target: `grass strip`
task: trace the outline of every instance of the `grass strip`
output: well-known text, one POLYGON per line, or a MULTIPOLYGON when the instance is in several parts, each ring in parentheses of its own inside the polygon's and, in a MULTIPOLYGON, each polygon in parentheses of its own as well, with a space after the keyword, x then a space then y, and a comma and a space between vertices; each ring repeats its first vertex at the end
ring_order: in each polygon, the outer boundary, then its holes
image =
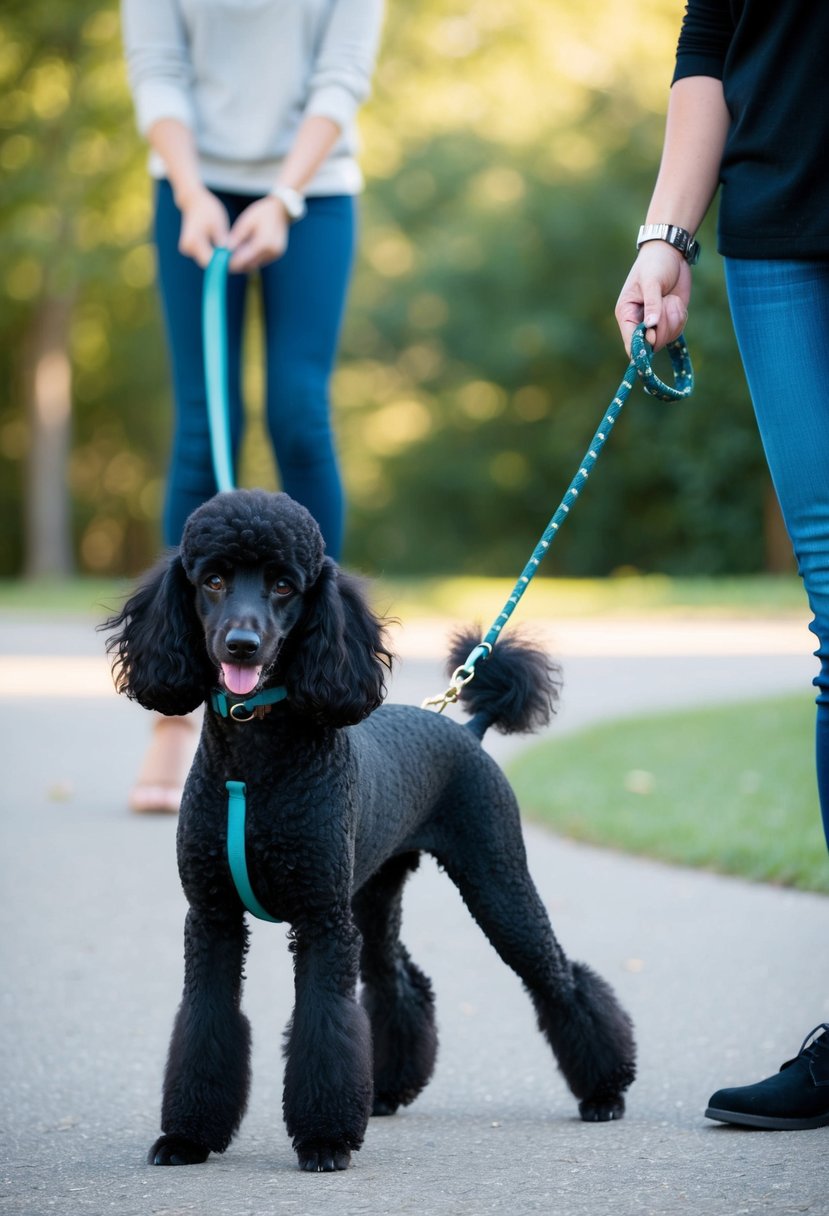
MULTIPOLYGON (((709 616, 792 617, 807 619, 806 601, 799 578, 786 576, 758 576, 674 579, 663 575, 626 574, 602 579, 579 579, 535 578, 516 612, 516 622, 605 615, 709 616)), ((462 621, 477 620, 486 626, 500 611, 515 582, 512 578, 453 577, 410 580, 382 578, 370 583, 372 599, 379 611, 405 621, 436 615, 462 621)), ((120 604, 135 580, 80 578, 65 580, 0 580, 0 611, 92 613, 100 617, 102 604, 111 607, 120 604)))
POLYGON ((509 774, 524 813, 567 837, 665 861, 818 892, 829 892, 829 864, 816 795, 813 753, 814 703, 803 695, 742 704, 619 720, 532 746, 511 764, 509 774))

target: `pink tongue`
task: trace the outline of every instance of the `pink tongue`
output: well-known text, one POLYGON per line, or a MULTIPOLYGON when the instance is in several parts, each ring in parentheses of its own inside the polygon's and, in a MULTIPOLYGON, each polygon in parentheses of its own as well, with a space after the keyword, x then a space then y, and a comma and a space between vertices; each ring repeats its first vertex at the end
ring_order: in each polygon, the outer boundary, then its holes
POLYGON ((257 686, 262 670, 262 666, 252 667, 229 663, 222 663, 221 668, 225 685, 228 691, 234 694, 243 696, 249 694, 257 686))

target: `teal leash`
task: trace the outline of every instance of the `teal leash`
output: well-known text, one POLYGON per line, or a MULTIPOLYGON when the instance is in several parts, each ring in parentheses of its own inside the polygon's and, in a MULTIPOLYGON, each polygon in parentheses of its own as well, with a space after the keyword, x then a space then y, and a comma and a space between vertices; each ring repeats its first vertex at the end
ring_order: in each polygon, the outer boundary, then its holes
POLYGON ((202 329, 208 417, 212 458, 217 487, 220 492, 235 489, 229 419, 227 334, 227 276, 231 250, 220 246, 214 252, 204 275, 202 306, 202 329))
MULTIPOLYGON (((208 416, 212 458, 217 486, 220 492, 235 489, 229 419, 227 336, 227 279, 230 250, 222 247, 215 250, 204 276, 202 307, 202 325, 208 416)), ((232 879, 243 906, 258 919, 273 923, 283 923, 266 911, 253 892, 246 861, 246 787, 244 782, 230 780, 225 783, 228 794, 227 815, 227 856, 232 879)), ((282 687, 267 690, 241 701, 233 700, 219 688, 211 693, 211 707, 220 717, 243 723, 253 719, 257 707, 276 703, 285 699, 288 691, 282 687)))
POLYGON ((477 664, 488 657, 564 522, 571 512, 594 466, 637 379, 642 379, 645 392, 654 397, 667 401, 683 400, 690 396, 694 387, 693 371, 687 346, 682 334, 668 346, 675 384, 669 387, 655 374, 651 363, 653 350, 645 338, 645 326, 640 324, 634 332, 631 345, 631 361, 620 385, 604 415, 585 455, 561 502, 548 524, 501 611, 481 641, 453 673, 449 687, 444 692, 425 700, 422 706, 441 712, 451 703, 457 701, 462 690, 474 677, 477 664))

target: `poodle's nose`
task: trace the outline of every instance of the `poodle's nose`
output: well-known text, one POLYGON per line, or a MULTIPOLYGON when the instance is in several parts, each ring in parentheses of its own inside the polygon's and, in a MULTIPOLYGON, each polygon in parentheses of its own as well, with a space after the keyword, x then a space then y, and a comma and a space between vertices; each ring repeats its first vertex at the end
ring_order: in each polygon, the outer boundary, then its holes
POLYGON ((253 659, 260 648, 261 642, 260 636, 254 631, 238 628, 229 630, 225 640, 226 649, 238 662, 253 659))

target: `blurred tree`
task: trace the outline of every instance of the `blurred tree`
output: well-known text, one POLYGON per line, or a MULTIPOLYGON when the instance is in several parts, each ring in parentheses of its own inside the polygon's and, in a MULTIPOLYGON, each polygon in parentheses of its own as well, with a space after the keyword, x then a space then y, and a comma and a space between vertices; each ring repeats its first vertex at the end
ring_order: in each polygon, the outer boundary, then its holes
MULTIPOLYGON (((681 9, 677 2, 649 8, 647 40, 627 4, 521 3, 521 15, 500 0, 472 4, 420 3, 414 15, 393 7, 376 97, 366 116, 366 163, 372 176, 366 202, 366 237, 337 386, 353 507, 351 558, 368 567, 398 572, 458 569, 504 574, 519 567, 559 500, 625 367, 612 312, 655 173, 681 9)), ((621 564, 650 569, 717 572, 755 570, 763 566, 762 504, 768 482, 724 302, 712 222, 703 235, 706 253, 698 270, 689 339, 699 375, 696 397, 675 410, 635 394, 571 526, 563 530, 549 559, 549 573, 604 574, 621 564)))
MULTIPOLYGON (((562 494, 625 366, 612 312, 655 173, 681 0, 651 0, 647 39, 628 0, 419 0, 415 6, 391 1, 374 95, 361 116, 366 174, 361 251, 333 393, 351 507, 347 560, 388 574, 464 570, 511 574, 520 566, 562 494)), ((0 14, 0 213, 5 251, 0 318, 0 573, 64 569, 67 564, 67 485, 75 553, 82 569, 98 573, 136 571, 155 553, 170 406, 148 234, 150 188, 126 90, 115 0, 78 0, 71 6, 7 0, 0 14), (26 559, 19 539, 25 486, 29 520, 26 559)), ((673 408, 634 394, 574 518, 551 555, 548 573, 601 574, 618 566, 704 572, 757 570, 774 552, 774 512, 762 538, 768 483, 726 311, 710 223, 697 271, 689 339, 699 378, 693 400, 673 408)), ((261 342, 254 327, 245 363, 251 422, 244 450, 243 484, 273 484, 274 474, 261 423, 261 342)))
MULTIPOLYGON (((80 0, 72 5, 10 0, 0 13, 0 162, 4 175, 0 214, 4 237, 4 291, 8 304, 0 320, 4 382, 11 390, 0 408, 0 454, 18 465, 18 475, 4 493, 3 570, 22 566, 29 575, 64 574, 73 567, 72 533, 77 534, 85 567, 109 568, 124 543, 129 527, 119 515, 129 503, 125 482, 146 482, 147 459, 124 450, 126 435, 113 416, 119 375, 111 358, 123 337, 118 328, 142 315, 139 293, 152 279, 152 259, 145 243, 148 214, 142 167, 143 155, 136 140, 121 67, 117 8, 94 0, 80 0), (118 507, 115 511, 107 487, 108 463, 115 460, 118 507), (25 502, 22 553, 14 517, 25 502), (77 424, 72 434, 72 403, 77 407, 77 424)), ((140 376, 140 354, 135 349, 122 376, 140 376)))

